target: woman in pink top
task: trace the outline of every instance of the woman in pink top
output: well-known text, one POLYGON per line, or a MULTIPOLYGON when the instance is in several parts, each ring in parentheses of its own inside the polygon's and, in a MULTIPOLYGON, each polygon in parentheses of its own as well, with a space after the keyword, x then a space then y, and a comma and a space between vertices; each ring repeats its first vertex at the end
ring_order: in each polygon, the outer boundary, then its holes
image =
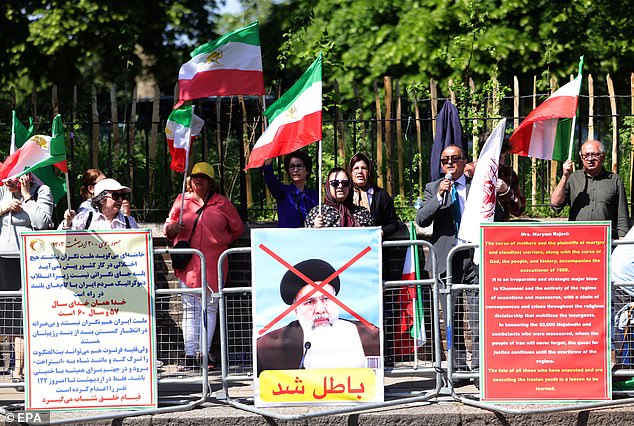
MULTIPOLYGON (((190 241, 190 247, 200 250, 205 255, 207 287, 214 292, 218 291, 218 282, 217 267, 219 256, 243 233, 244 225, 235 207, 227 198, 214 192, 213 169, 208 163, 200 162, 193 166, 191 177, 191 193, 186 191, 181 224, 179 220, 181 213, 181 193, 174 202, 164 226, 164 234, 175 243, 181 240, 190 241), (201 208, 200 216, 192 235, 194 224, 201 208)), ((197 368, 200 349, 201 298, 197 295, 183 294, 183 317, 182 324, 185 347, 185 362, 178 366, 180 370, 197 368)), ((201 266, 199 257, 194 255, 184 268, 174 270, 182 288, 198 288, 202 287, 201 276, 201 266)), ((211 343, 216 324, 218 300, 207 297, 207 343, 211 343)))

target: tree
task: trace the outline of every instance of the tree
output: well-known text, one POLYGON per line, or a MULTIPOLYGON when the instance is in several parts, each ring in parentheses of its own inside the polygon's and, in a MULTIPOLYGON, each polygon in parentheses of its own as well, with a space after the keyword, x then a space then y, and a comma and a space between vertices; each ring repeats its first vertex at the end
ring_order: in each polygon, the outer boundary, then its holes
POLYGON ((47 87, 58 83, 61 91, 81 82, 119 82, 142 72, 152 72, 160 85, 170 86, 175 83, 179 65, 183 62, 194 44, 218 37, 214 30, 216 0, 159 0, 116 1, 88 0, 78 2, 70 0, 39 1, 35 0, 5 0, 4 10, 0 16, 0 44, 8 60, 0 63, 0 79, 4 85, 12 84, 26 89, 47 87), (147 69, 141 69, 141 56, 146 58, 147 69))
POLYGON ((634 47, 629 41, 629 35, 634 27, 634 16, 623 13, 620 3, 613 0, 583 0, 565 3, 540 0, 529 2, 522 0, 457 0, 450 2, 439 0, 402 0, 398 2, 380 2, 361 0, 295 0, 288 4, 272 7, 271 27, 264 25, 264 32, 271 33, 277 30, 286 33, 283 56, 291 67, 301 68, 324 42, 324 36, 332 44, 325 58, 341 66, 324 75, 324 80, 338 79, 343 93, 351 96, 353 80, 369 93, 373 82, 389 74, 404 81, 427 82, 432 77, 440 80, 473 78, 478 83, 489 79, 490 70, 495 66, 507 80, 502 84, 509 84, 513 75, 541 74, 545 68, 561 79, 576 70, 579 55, 586 54, 587 71, 597 74, 629 72, 634 59, 634 47), (280 23, 277 13, 284 13, 284 20, 280 23), (298 22, 303 22, 302 26, 292 26, 298 22))

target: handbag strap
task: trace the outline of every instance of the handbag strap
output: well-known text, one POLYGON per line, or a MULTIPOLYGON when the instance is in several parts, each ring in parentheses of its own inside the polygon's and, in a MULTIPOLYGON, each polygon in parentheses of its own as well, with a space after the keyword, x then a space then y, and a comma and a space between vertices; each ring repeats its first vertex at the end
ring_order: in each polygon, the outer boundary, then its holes
POLYGON ((190 236, 188 240, 188 244, 189 244, 196 228, 197 223, 199 219, 201 216, 202 212, 206 206, 212 195, 211 191, 210 193, 205 200, 203 206, 200 207, 197 212, 197 216, 194 222, 190 236))

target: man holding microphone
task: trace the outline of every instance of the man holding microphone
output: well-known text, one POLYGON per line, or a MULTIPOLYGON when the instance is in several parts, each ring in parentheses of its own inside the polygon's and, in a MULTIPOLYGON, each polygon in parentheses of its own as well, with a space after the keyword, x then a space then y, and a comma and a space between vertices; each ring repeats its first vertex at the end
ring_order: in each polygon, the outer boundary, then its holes
MULTIPOLYGON (((446 283, 446 262, 449 251, 456 245, 461 242, 457 237, 461 219, 470 185, 471 180, 464 175, 466 159, 461 148, 455 145, 448 145, 441 154, 441 166, 446 176, 426 185, 424 195, 424 201, 416 216, 417 224, 422 227, 426 227, 433 223, 433 231, 430 241, 433 245, 437 255, 438 277, 442 283, 446 283)), ((452 300, 453 320, 454 331, 448 329, 448 340, 453 341, 454 359, 454 371, 469 371, 466 361, 466 352, 464 336, 467 332, 464 321, 464 309, 462 292, 454 293, 452 300), (453 335, 451 339, 449 333, 453 335)), ((474 284, 478 282, 477 267, 472 263, 473 250, 463 250, 456 253, 452 259, 452 283, 474 284)), ((454 380, 453 387, 459 387, 468 384, 468 379, 454 380)), ((447 312, 446 299, 443 295, 441 302, 443 313, 447 312)), ((433 268, 431 262, 426 262, 425 268, 431 273, 433 268)), ((445 325, 449 324, 445 317, 445 325)))

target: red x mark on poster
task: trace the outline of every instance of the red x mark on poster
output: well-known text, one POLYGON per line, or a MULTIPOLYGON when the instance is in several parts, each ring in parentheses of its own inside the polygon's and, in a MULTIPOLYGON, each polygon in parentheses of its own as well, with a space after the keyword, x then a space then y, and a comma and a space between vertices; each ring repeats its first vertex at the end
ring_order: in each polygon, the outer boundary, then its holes
POLYGON ((323 292, 323 287, 330 282, 371 250, 369 246, 364 249, 345 264, 338 270, 333 273, 319 284, 316 283, 283 259, 267 247, 260 243, 260 248, 287 268, 308 284, 314 288, 301 298, 296 301, 283 312, 275 318, 258 332, 259 335, 263 335, 273 326, 307 299, 317 292, 321 292, 340 307, 357 319, 363 324, 369 328, 374 326, 335 297, 336 296, 323 292))

